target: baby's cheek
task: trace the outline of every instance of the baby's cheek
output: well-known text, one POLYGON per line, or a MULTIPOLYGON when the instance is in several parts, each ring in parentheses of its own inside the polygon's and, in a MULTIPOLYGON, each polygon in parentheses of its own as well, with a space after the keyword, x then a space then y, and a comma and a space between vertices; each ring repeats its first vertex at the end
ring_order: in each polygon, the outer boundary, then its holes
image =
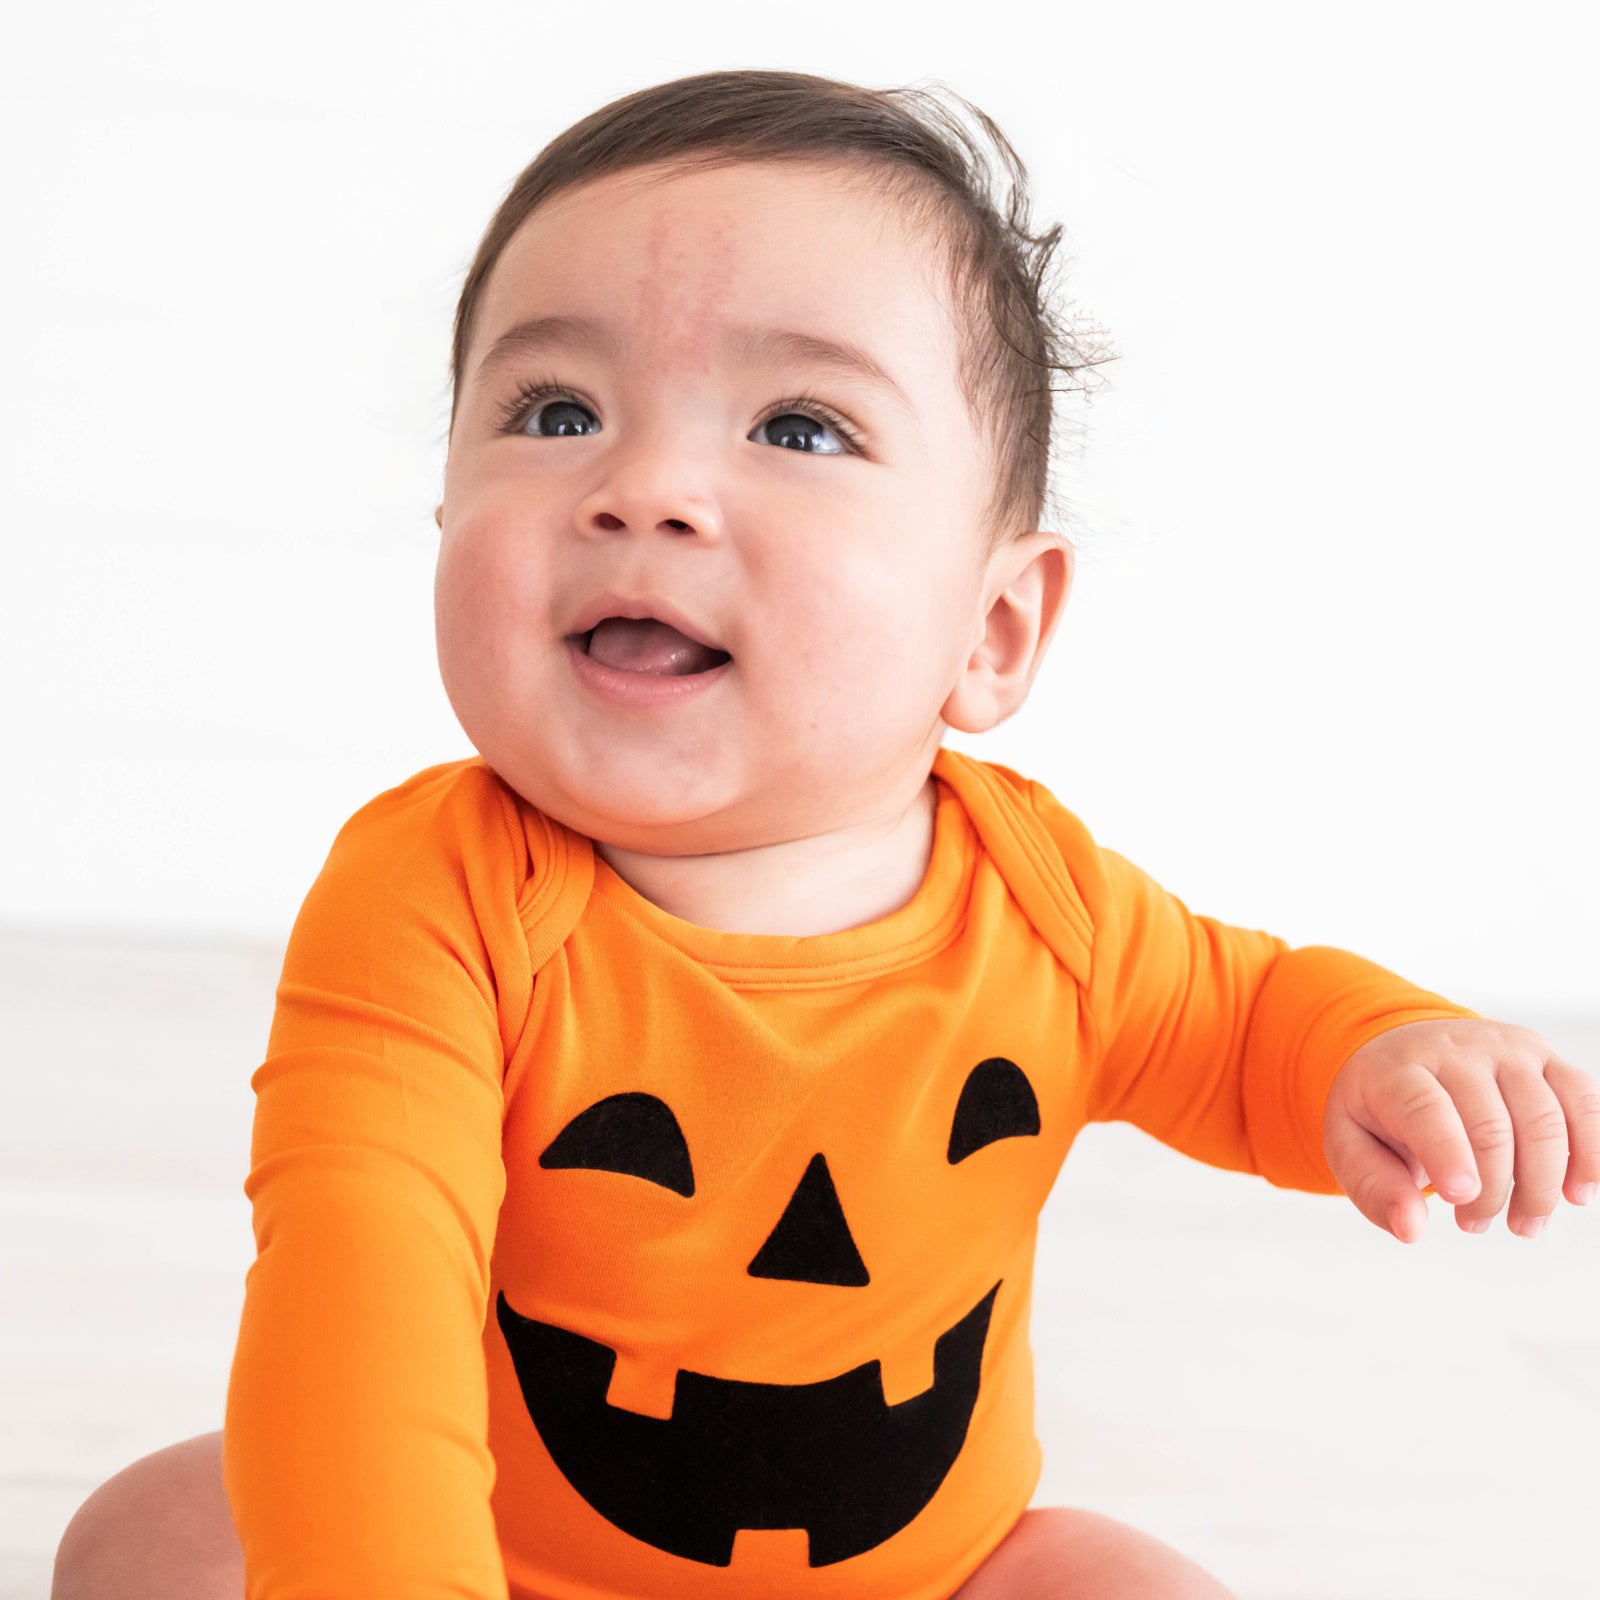
POLYGON ((486 518, 453 531, 441 547, 435 586, 436 607, 440 622, 480 643, 485 634, 496 636, 519 619, 525 628, 544 618, 536 602, 546 583, 531 553, 536 547, 530 539, 519 539, 515 530, 486 518))
POLYGON ((472 734, 474 725, 496 718, 519 670, 519 656, 534 646, 533 625, 522 598, 514 590, 517 575, 489 549, 464 545, 442 552, 435 583, 436 640, 442 681, 457 715, 472 734))

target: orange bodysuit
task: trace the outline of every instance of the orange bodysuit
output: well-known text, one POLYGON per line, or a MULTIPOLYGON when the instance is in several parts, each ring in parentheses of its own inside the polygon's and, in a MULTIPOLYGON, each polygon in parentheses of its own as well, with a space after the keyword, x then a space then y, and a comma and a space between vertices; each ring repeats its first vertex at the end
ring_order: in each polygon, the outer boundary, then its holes
POLYGON ((1046 789, 1004 767, 940 749, 934 847, 925 880, 907 905, 868 925, 806 938, 711 931, 673 917, 635 892, 578 835, 526 803, 479 758, 430 767, 363 806, 341 829, 289 939, 257 1100, 247 1193, 257 1242, 226 1399, 224 1471, 252 1600, 703 1600, 823 1596, 947 1600, 1027 1507, 1039 1474, 1028 1325, 1037 1219, 1063 1160, 1085 1122, 1123 1119, 1198 1160, 1311 1192, 1340 1194, 1321 1152, 1321 1119, 1330 1080, 1359 1044, 1405 1021, 1476 1015, 1359 957, 1200 917, 1086 830, 1046 789))

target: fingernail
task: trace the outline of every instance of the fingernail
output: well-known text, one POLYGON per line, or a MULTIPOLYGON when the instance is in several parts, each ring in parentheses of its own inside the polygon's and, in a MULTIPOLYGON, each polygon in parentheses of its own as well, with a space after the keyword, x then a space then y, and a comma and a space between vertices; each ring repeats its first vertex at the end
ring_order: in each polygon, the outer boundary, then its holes
POLYGON ((1544 1227, 1546 1218, 1540 1217, 1534 1217, 1527 1220, 1520 1225, 1518 1231, 1525 1238, 1532 1239, 1538 1235, 1544 1227))
POLYGON ((1438 1192, 1451 1201, 1463 1201, 1476 1192, 1476 1181, 1470 1175, 1458 1174, 1444 1179, 1438 1186, 1438 1192))
POLYGON ((1490 1224, 1489 1219, 1477 1219, 1463 1223, 1466 1230, 1475 1234, 1482 1234, 1488 1231, 1490 1224))
POLYGON ((1576 1193, 1576 1203, 1586 1205, 1594 1201, 1600 1186, 1594 1183, 1589 1183, 1579 1187, 1576 1193))

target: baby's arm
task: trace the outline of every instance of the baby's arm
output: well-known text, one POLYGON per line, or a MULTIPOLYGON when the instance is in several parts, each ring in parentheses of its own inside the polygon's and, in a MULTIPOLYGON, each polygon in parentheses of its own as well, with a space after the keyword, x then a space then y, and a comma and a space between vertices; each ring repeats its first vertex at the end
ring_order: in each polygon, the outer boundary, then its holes
MULTIPOLYGON (((1327 946, 1292 947, 1282 938, 1191 913, 1179 899, 1116 852, 1093 846, 1080 824, 1073 869, 1095 923, 1092 975, 1085 999, 1097 1046, 1087 1109, 1089 1120, 1127 1120, 1185 1153, 1214 1166, 1261 1174, 1278 1186, 1327 1193, 1343 1192, 1322 1151, 1322 1115, 1332 1081, 1354 1052, 1379 1033, 1419 1019, 1472 1018, 1476 1014, 1349 951, 1327 946)), ((1048 821, 1056 804, 1046 791, 1034 801, 1048 821)))
POLYGON ((1210 1165, 1260 1173, 1280 1186, 1347 1194, 1367 1218, 1409 1243, 1426 1221, 1425 1194, 1441 1191, 1465 1226, 1482 1225, 1504 1205, 1515 1177, 1511 1226, 1543 1222, 1563 1190, 1574 1203, 1588 1203, 1600 1178, 1600 1088, 1531 1030, 1486 1019, 1351 952, 1325 946, 1292 947, 1277 937, 1198 916, 1124 857, 1094 845, 1081 825, 1037 784, 1033 803, 1069 856, 1096 930, 1087 1005, 1097 1047, 1087 1111, 1090 1120, 1126 1120, 1210 1165))
POLYGON ((257 1242, 228 1390, 224 1437, 225 1482, 245 1558, 248 1600, 309 1593, 506 1599, 507 1587, 489 1503, 494 1467, 487 1445, 487 1388, 481 1341, 493 1240, 503 1190, 500 1014, 527 1000, 527 950, 516 916, 511 851, 490 776, 436 768, 377 798, 345 824, 298 917, 288 948, 265 1060, 253 1078, 257 1102, 248 1182, 257 1242))

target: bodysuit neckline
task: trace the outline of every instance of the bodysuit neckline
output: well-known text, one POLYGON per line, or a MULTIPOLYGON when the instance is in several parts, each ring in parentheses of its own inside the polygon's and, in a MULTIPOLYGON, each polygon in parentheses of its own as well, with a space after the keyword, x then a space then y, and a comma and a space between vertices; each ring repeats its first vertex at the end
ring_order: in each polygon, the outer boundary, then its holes
POLYGON ((594 852, 594 893, 652 935, 727 978, 806 986, 858 981, 924 958, 953 938, 964 913, 975 842, 972 826, 952 786, 935 775, 937 794, 930 859, 924 877, 911 899, 888 915, 851 928, 814 935, 759 934, 712 929, 676 917, 643 896, 594 852))

